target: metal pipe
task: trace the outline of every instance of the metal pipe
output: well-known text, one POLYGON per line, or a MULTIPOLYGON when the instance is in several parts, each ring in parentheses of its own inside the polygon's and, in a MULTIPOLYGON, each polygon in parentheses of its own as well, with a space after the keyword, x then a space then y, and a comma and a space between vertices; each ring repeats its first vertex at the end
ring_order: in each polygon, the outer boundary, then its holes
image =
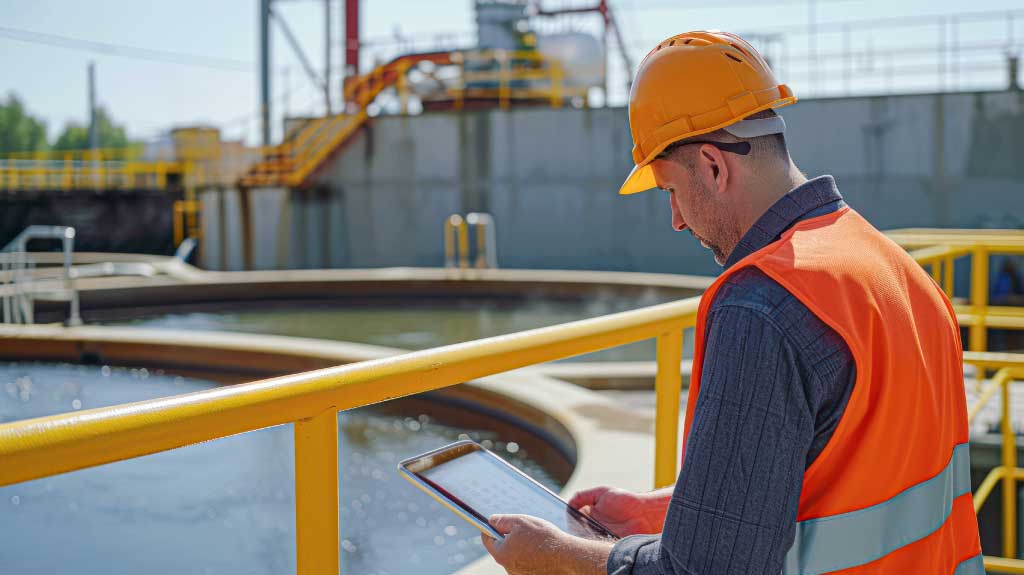
POLYGON ((494 223, 494 219, 490 214, 481 212, 474 212, 467 215, 465 221, 468 226, 475 226, 477 231, 476 248, 477 253, 476 264, 477 269, 485 267, 493 269, 498 267, 497 258, 496 232, 494 223))
POLYGON ((817 95, 817 85, 815 72, 817 68, 817 35, 816 0, 807 0, 808 6, 808 85, 812 94, 817 95))
POLYGON ((345 0, 345 8, 344 12, 345 26, 345 67, 348 78, 353 78, 358 76, 360 72, 360 66, 359 61, 360 51, 359 0, 345 0))
POLYGON ((659 335, 656 341, 656 356, 657 362, 656 383, 655 452, 654 488, 658 488, 673 484, 677 474, 677 462, 681 460, 678 445, 678 437, 681 391, 681 367, 683 335, 681 324, 668 331, 659 335))
POLYGON ((938 32, 939 30, 938 47, 939 54, 938 63, 938 91, 943 92, 947 90, 946 74, 948 53, 947 54, 946 37, 947 33, 946 18, 940 18, 938 22, 938 32))
POLYGON ((96 92, 95 85, 95 62, 89 62, 88 67, 88 94, 89 116, 90 120, 89 129, 89 145, 94 154, 97 154, 100 147, 99 136, 99 130, 97 122, 96 92))
POLYGON ((333 406, 329 406, 321 414, 294 422, 296 529, 296 554, 298 575, 335 575, 340 572, 339 549, 338 431, 338 410, 333 406))
POLYGON ((331 23, 332 19, 331 8, 331 0, 324 0, 325 45, 325 55, 323 79, 323 87, 325 102, 325 107, 326 115, 332 115, 331 85, 332 73, 331 65, 332 45, 332 28, 331 23))
POLYGON ((453 214, 445 220, 444 233, 445 257, 445 268, 452 268, 456 267, 456 241, 457 231, 463 224, 463 218, 457 214, 453 214))
POLYGON ((270 22, 270 8, 271 0, 259 0, 260 44, 260 62, 259 67, 260 89, 260 106, 262 141, 263 147, 269 147, 271 143, 271 74, 270 69, 271 65, 270 22))
POLYGON ((456 229, 458 236, 458 249, 459 255, 458 260, 460 269, 469 269, 469 249, 468 226, 464 221, 460 221, 456 229))
POLYGON ((971 253, 971 291, 970 295, 972 312, 975 318, 969 329, 969 350, 974 351, 985 351, 987 347, 987 311, 988 297, 989 251, 984 247, 975 247, 971 253))
POLYGON ((72 271, 74 247, 74 241, 76 234, 75 228, 70 227, 65 228, 62 240, 63 258, 63 270, 64 288, 69 298, 69 316, 66 322, 67 326, 77 326, 83 324, 80 315, 79 295, 74 284, 75 281, 72 275, 72 271))
POLYGON ((852 64, 851 41, 850 27, 844 24, 843 29, 844 72, 843 76, 844 82, 844 91, 847 96, 851 93, 851 87, 850 83, 852 74, 852 64))
POLYGON ((942 286, 948 298, 952 299, 954 294, 954 287, 955 261, 953 256, 947 256, 944 261, 943 268, 944 266, 944 272, 942 286))
MULTIPOLYGON (((1003 513, 1003 557, 1016 557, 1016 526, 1017 520, 1016 503, 1018 495, 1016 487, 1016 479, 1013 473, 1006 473, 1003 478, 1002 483, 1003 513)), ((1002 419, 1001 423, 1002 443, 1002 467, 1009 471, 1017 468, 1017 446, 1010 416, 1010 381, 1008 377, 1002 384, 1002 419)))

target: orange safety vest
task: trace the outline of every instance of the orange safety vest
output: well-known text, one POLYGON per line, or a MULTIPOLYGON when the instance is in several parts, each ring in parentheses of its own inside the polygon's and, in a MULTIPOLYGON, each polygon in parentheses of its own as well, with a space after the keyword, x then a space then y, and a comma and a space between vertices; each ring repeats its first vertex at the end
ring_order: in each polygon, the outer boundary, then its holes
POLYGON ((785 575, 854 574, 984 574, 976 515, 972 504, 966 408, 959 327, 951 305, 939 287, 910 256, 847 206, 836 212, 798 222, 777 241, 744 258, 726 272, 706 291, 699 306, 693 365, 683 440, 688 438, 699 393, 708 311, 717 289, 733 272, 754 265, 781 285, 841 336, 851 351, 856 367, 856 380, 842 418, 824 450, 805 471, 797 515, 796 538, 783 567, 785 575))

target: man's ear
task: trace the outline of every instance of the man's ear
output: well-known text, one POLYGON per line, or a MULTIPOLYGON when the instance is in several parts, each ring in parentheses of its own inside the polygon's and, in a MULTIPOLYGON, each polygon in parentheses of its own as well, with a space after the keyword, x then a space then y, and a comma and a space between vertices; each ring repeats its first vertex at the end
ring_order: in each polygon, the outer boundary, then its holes
POLYGON ((709 145, 702 145, 700 149, 701 158, 709 171, 715 182, 714 188, 717 192, 722 193, 726 190, 729 176, 729 167, 725 159, 724 152, 713 146, 709 145))

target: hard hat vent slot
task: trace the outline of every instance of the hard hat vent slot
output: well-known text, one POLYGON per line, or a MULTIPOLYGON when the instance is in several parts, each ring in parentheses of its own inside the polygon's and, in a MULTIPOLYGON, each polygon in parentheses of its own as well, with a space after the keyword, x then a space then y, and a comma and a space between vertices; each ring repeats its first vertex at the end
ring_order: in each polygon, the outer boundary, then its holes
POLYGON ((751 57, 751 54, 746 51, 748 50, 746 50, 739 45, 735 43, 729 43, 729 45, 736 49, 741 53, 748 57, 751 57))
POLYGON ((740 59, 730 54, 726 53, 724 55, 728 58, 734 61, 739 63, 743 63, 743 60, 740 59))

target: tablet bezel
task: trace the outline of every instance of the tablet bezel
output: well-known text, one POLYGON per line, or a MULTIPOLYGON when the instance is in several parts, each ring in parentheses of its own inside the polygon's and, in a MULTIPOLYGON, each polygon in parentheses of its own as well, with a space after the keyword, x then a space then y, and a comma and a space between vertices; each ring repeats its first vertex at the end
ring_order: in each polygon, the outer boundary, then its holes
POLYGON ((399 472, 404 478, 484 533, 498 540, 503 540, 504 536, 495 530, 482 515, 452 496, 435 487, 427 480, 418 474, 473 451, 483 452, 485 456, 490 457, 512 472, 527 480, 535 486, 564 505, 570 514, 577 515, 584 521, 591 523, 596 531, 606 533, 613 540, 618 538, 611 530, 587 515, 573 508, 558 495, 531 477, 481 445, 471 440, 461 440, 403 460, 398 465, 399 472))

